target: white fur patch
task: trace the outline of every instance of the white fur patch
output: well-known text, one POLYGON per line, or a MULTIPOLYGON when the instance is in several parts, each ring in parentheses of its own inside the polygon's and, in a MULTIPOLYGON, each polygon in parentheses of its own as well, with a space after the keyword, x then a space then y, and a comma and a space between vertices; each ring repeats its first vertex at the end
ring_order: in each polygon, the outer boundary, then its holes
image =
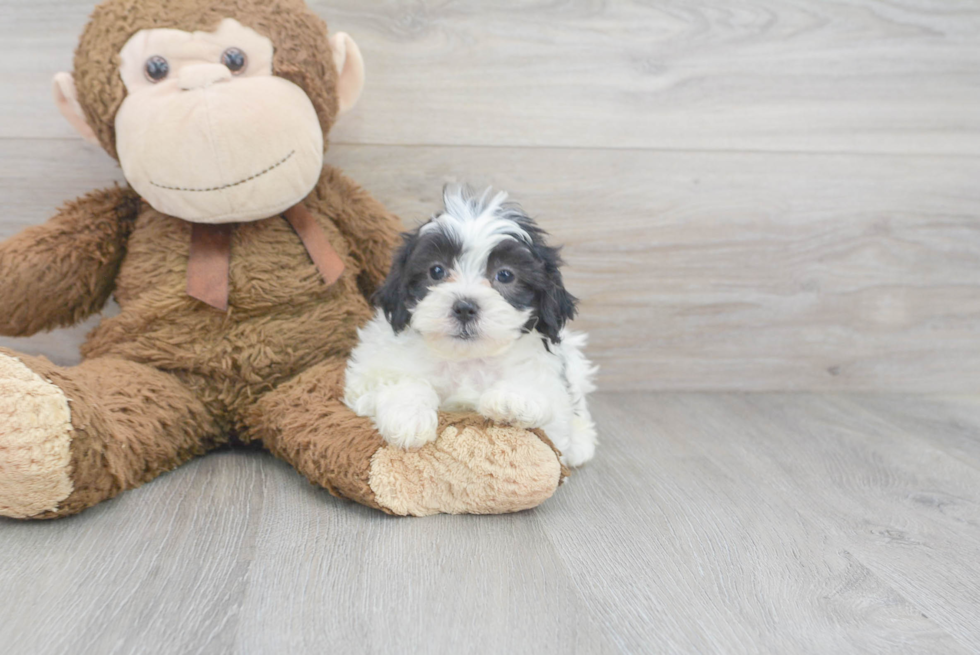
POLYGON ((43 512, 56 510, 59 504, 73 492, 73 485, 69 474, 72 423, 67 398, 58 387, 42 378, 17 359, 0 354, 0 515, 15 518, 29 518, 43 512))
MULTIPOLYGON (((389 444, 412 440, 401 434, 394 436, 392 426, 408 426, 418 421, 421 389, 431 390, 438 402, 437 409, 445 411, 477 411, 496 421, 522 427, 541 427, 563 455, 563 461, 570 466, 579 466, 593 457, 596 441, 596 431, 586 404, 586 395, 594 389, 593 378, 595 369, 584 356, 585 335, 564 331, 561 343, 545 347, 541 334, 531 333, 515 336, 502 352, 482 357, 452 359, 440 355, 420 333, 409 329, 396 335, 380 311, 371 322, 360 331, 360 343, 353 353, 347 367, 345 402, 359 415, 372 418, 389 444), (406 392, 404 398, 395 400, 399 390, 406 392)), ((424 405, 429 412, 434 396, 425 396, 424 405)), ((419 441, 424 443, 433 433, 427 432, 419 441)))
POLYGON ((462 253, 457 263, 459 276, 473 280, 479 279, 484 276, 489 255, 497 245, 507 239, 514 239, 530 245, 531 237, 515 220, 505 204, 508 196, 505 192, 500 192, 489 199, 490 188, 480 197, 468 197, 460 189, 444 194, 445 211, 420 228, 420 235, 439 230, 462 247, 462 253))
POLYGON ((531 309, 521 310, 512 306, 496 291, 488 285, 473 280, 462 280, 442 283, 431 288, 425 298, 417 305, 412 314, 410 324, 413 329, 419 332, 436 355, 444 359, 459 360, 499 355, 511 346, 521 336, 523 327, 531 317, 531 309), (460 298, 468 298, 480 308, 478 317, 470 328, 475 338, 468 340, 460 340, 454 336, 460 327, 453 317, 452 306, 460 298))
POLYGON ((437 438, 439 397, 429 384, 419 380, 403 379, 393 384, 380 386, 370 401, 375 405, 372 415, 379 431, 388 443, 406 449, 416 449, 437 438))

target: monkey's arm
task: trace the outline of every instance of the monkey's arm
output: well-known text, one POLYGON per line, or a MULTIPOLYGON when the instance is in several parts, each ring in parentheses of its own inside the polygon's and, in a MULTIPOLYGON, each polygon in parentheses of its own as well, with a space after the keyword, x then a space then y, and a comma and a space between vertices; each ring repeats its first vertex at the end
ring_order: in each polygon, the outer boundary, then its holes
POLYGON ((401 221, 381 204, 339 171, 326 165, 317 191, 330 201, 333 210, 331 215, 337 227, 351 243, 351 254, 361 269, 358 281, 361 292, 369 299, 384 280, 390 267, 392 254, 397 245, 402 228, 401 221))
POLYGON ((73 324, 100 310, 112 293, 117 272, 126 248, 126 241, 140 205, 139 198, 131 189, 115 187, 90 193, 63 206, 56 215, 44 224, 29 228, 0 244, 0 334, 8 336, 28 336, 40 331, 73 324))

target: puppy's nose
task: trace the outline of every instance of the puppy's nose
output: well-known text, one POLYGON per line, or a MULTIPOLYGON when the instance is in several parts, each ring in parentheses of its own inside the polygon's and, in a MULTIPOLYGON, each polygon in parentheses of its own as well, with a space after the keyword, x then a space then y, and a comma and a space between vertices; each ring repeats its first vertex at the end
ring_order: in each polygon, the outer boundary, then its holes
POLYGON ((479 309, 478 305, 468 299, 458 299, 452 307, 453 314, 459 322, 464 323, 471 321, 477 316, 479 309))

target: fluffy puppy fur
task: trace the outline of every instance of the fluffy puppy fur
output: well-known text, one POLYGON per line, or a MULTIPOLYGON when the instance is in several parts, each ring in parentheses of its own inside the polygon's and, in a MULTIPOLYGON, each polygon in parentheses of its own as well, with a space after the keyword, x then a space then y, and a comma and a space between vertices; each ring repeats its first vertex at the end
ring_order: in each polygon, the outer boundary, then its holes
POLYGON ((593 458, 597 435, 585 401, 596 369, 583 355, 586 335, 567 331, 564 324, 575 316, 576 299, 563 288, 559 250, 545 244, 546 235, 504 192, 492 196, 489 188, 479 197, 464 189, 446 187, 443 210, 413 232, 405 234, 387 279, 374 298, 378 310, 373 320, 359 332, 360 343, 353 352, 347 369, 345 402, 359 415, 372 418, 383 437, 391 444, 413 449, 437 438, 437 411, 476 411, 491 420, 526 428, 543 428, 562 455, 566 465, 577 466, 593 458))

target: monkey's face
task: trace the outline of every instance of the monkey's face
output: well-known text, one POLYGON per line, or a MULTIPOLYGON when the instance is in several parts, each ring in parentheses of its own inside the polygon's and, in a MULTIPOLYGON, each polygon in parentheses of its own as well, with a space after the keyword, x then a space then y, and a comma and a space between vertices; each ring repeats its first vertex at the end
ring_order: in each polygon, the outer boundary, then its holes
POLYGON ((120 52, 120 73, 128 93, 115 117, 116 148, 126 180, 155 210, 197 223, 220 223, 256 220, 279 214, 303 199, 315 187, 323 165, 324 136, 314 105, 301 87, 273 74, 273 42, 232 19, 225 19, 215 32, 188 32, 171 29, 150 29, 137 32, 120 52))

